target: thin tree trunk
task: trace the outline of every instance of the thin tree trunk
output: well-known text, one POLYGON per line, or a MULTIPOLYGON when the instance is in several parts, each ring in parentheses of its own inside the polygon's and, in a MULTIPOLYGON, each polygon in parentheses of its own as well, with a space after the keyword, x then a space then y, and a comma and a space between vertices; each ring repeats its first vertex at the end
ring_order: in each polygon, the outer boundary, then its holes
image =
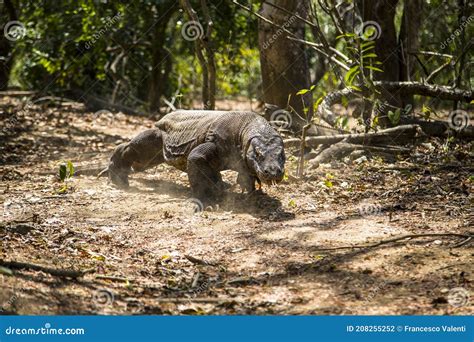
MULTIPOLYGON (((215 109, 215 94, 216 88, 215 84, 216 80, 216 70, 213 50, 210 44, 210 37, 212 30, 212 21, 210 17, 207 5, 205 0, 201 0, 201 4, 207 23, 207 33, 204 39, 204 32, 199 32, 199 35, 194 39, 195 45, 195 51, 199 61, 202 71, 202 99, 205 109, 215 109), (207 60, 204 54, 206 50, 207 60)), ((192 7, 189 0, 180 0, 181 5, 192 22, 201 27, 198 29, 203 29, 195 10, 192 7)))
MULTIPOLYGON (((259 42, 261 69, 263 84, 263 101, 281 108, 293 108, 300 116, 304 117, 304 107, 309 108, 308 116, 312 114, 311 98, 309 92, 304 99, 304 106, 301 97, 295 95, 299 90, 310 88, 310 75, 305 46, 299 42, 286 40, 287 34, 281 29, 259 19, 259 42)), ((304 23, 299 20, 294 16, 288 14, 264 2, 260 10, 262 16, 271 20, 276 24, 284 27, 295 34, 298 38, 305 39, 304 23)), ((302 17, 307 17, 309 5, 307 0, 302 1, 284 0, 269 0, 268 2, 283 8, 302 17)), ((292 119, 292 130, 301 131, 306 122, 294 115, 292 119)))
MULTIPOLYGON (((412 81, 414 74, 416 62, 416 56, 407 52, 410 51, 418 51, 420 46, 419 35, 421 22, 422 8, 423 0, 405 0, 399 38, 400 68, 400 74, 399 81, 412 81)), ((403 100, 404 104, 413 104, 413 96, 406 96, 403 100)))
POLYGON ((205 103, 205 109, 215 110, 216 81, 216 65, 214 55, 214 51, 212 47, 212 38, 213 22, 210 15, 206 0, 201 0, 201 5, 203 12, 204 18, 207 25, 207 29, 205 37, 202 42, 206 51, 206 55, 208 64, 209 76, 208 80, 209 84, 209 103, 205 103))
POLYGON ((169 1, 159 6, 158 14, 160 18, 155 24, 154 29, 152 49, 152 68, 149 88, 148 93, 148 100, 150 108, 150 112, 154 112, 159 111, 161 98, 166 88, 166 81, 168 76, 170 65, 172 61, 170 53, 166 49, 166 33, 169 22, 177 8, 175 1, 169 1))
MULTIPOLYGON (((0 28, 0 71, 0 91, 6 90, 8 87, 10 76, 10 74, 14 59, 14 54, 11 43, 4 34, 4 24, 0 28)), ((15 7, 11 0, 5 0, 0 3, 0 20, 5 23, 18 19, 15 7)))
MULTIPOLYGON (((378 59, 382 64, 383 73, 376 73, 375 78, 380 81, 390 81, 395 82, 399 81, 400 73, 400 63, 398 49, 398 44, 394 20, 397 6, 398 0, 358 0, 357 3, 364 22, 375 21, 380 28, 376 42, 375 49, 378 59)), ((381 87, 381 100, 386 102, 390 105, 399 107, 403 106, 400 94, 381 87)), ((379 121, 382 125, 386 126, 390 125, 387 115, 388 110, 385 106, 381 106, 375 109, 379 112, 379 121)))

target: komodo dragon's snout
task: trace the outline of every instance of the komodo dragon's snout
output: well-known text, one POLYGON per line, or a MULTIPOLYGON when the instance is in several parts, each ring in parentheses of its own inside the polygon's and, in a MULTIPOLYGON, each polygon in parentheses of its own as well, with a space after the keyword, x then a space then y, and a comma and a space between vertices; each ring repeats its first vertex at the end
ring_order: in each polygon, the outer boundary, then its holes
POLYGON ((269 140, 263 139, 259 137, 255 137, 250 142, 249 147, 246 152, 246 159, 249 167, 254 170, 259 180, 268 184, 279 182, 283 179, 284 174, 285 156, 282 139, 279 137, 273 137, 269 140))

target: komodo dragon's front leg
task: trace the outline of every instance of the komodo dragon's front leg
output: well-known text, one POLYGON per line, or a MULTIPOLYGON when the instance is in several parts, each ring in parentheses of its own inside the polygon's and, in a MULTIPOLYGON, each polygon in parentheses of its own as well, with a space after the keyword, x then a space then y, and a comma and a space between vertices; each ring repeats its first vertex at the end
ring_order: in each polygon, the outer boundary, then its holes
POLYGON ((187 157, 187 172, 193 195, 195 197, 205 204, 216 201, 220 196, 223 189, 223 184, 220 172, 220 160, 216 145, 212 142, 206 142, 194 148, 187 157))
POLYGON ((163 151, 163 144, 161 131, 158 129, 149 129, 140 133, 129 142, 118 145, 110 159, 109 165, 105 171, 108 173, 109 178, 116 186, 124 188, 128 187, 128 176, 133 168, 134 171, 143 171, 164 162, 163 151))
POLYGON ((259 189, 261 187, 261 183, 259 179, 245 170, 242 170, 238 172, 237 182, 240 186, 242 190, 242 192, 246 191, 248 193, 253 193, 256 189, 255 184, 256 180, 259 185, 259 189))

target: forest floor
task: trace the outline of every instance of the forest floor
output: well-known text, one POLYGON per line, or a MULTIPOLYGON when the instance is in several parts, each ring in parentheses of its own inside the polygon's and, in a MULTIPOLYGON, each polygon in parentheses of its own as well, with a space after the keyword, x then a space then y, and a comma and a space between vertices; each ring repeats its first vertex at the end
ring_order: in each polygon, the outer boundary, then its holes
MULTIPOLYGON (((17 98, 0 98, 1 123, 0 196, 3 210, 0 228, 0 260, 31 263, 58 269, 95 271, 76 279, 63 278, 34 270, 0 268, 0 307, 3 314, 334 314, 473 314, 474 251, 472 241, 456 248, 465 238, 453 236, 430 236, 383 244, 376 247, 322 250, 328 248, 374 243, 406 234, 454 233, 465 234, 473 230, 474 171, 472 142, 431 138, 417 145, 409 156, 385 160, 378 157, 349 160, 322 165, 316 170, 308 171, 305 182, 292 177, 276 186, 263 188, 263 193, 247 197, 234 185, 225 202, 213 210, 194 213, 186 174, 165 165, 130 176, 130 191, 117 190, 105 179, 92 176, 75 176, 62 183, 57 178, 60 161, 70 160, 76 168, 104 165, 115 145, 154 125, 154 120, 104 112, 92 114, 76 103, 30 105, 18 115, 22 105, 17 98)), ((297 161, 288 150, 287 171, 293 174, 297 161)), ((235 184, 235 173, 224 172, 224 179, 235 184)))

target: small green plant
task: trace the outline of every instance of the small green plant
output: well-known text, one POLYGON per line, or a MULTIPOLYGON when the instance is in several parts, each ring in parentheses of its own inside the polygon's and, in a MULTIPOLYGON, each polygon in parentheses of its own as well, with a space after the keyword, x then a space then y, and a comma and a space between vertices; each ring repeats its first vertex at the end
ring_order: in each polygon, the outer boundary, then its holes
POLYGON ((58 191, 58 193, 64 193, 68 190, 67 181, 69 179, 73 177, 74 173, 74 167, 71 161, 66 161, 59 164, 58 173, 58 175, 60 182, 64 183, 58 191))

